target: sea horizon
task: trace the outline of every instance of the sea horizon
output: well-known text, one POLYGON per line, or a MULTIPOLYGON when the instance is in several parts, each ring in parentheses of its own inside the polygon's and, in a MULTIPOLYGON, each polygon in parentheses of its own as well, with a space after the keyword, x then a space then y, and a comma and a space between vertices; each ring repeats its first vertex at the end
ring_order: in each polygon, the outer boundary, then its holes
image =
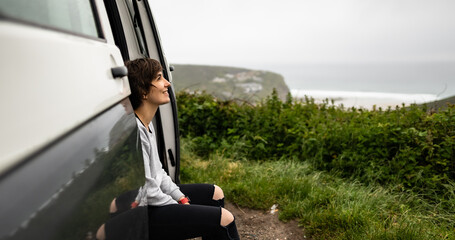
POLYGON ((358 108, 373 109, 374 107, 379 108, 379 107, 384 108, 399 106, 400 108, 403 104, 406 106, 413 104, 419 104, 431 102, 439 100, 437 95, 431 94, 396 93, 384 92, 349 91, 315 90, 290 89, 291 94, 295 99, 300 100, 305 99, 305 97, 310 97, 314 99, 316 103, 320 103, 327 102, 338 106, 342 105, 346 108, 354 107, 358 108))
POLYGON ((361 107, 370 109, 375 105, 379 107, 397 106, 430 102, 450 97, 455 95, 455 61, 438 62, 396 63, 324 64, 281 64, 258 66, 263 69, 267 69, 282 75, 294 98, 301 98, 305 96, 313 97, 317 102, 326 99, 334 99, 336 104, 342 104, 346 107, 361 107))

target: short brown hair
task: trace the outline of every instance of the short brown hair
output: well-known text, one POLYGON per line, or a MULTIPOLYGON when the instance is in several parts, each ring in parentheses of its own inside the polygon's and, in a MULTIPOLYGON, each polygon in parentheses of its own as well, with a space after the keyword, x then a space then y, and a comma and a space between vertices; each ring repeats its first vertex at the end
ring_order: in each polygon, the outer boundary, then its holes
POLYGON ((158 60, 147 58, 141 58, 134 60, 125 62, 125 64, 128 69, 128 75, 129 83, 131 91, 131 95, 129 96, 133 109, 137 109, 141 105, 143 96, 149 93, 150 89, 152 85, 152 80, 156 79, 160 71, 162 71, 162 67, 158 60))

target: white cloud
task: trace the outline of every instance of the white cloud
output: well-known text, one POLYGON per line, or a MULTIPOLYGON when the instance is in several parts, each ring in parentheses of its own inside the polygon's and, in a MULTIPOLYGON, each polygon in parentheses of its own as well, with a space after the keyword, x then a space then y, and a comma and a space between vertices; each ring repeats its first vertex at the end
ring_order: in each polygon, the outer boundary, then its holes
POLYGON ((158 24, 169 62, 235 65, 279 62, 284 63, 339 61, 343 62, 388 61, 455 60, 455 11, 455 1, 445 0, 319 0, 310 1, 284 0, 278 1, 260 0, 150 0, 158 24))

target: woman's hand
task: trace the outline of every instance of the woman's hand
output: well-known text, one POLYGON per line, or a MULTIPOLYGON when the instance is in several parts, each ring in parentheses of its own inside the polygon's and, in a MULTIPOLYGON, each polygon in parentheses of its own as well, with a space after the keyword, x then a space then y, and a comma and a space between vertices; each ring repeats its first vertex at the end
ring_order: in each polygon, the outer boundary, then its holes
POLYGON ((131 207, 132 209, 136 208, 139 204, 137 201, 135 201, 131 203, 131 207))
POLYGON ((178 201, 179 204, 190 205, 190 199, 188 197, 184 196, 182 196, 178 201))

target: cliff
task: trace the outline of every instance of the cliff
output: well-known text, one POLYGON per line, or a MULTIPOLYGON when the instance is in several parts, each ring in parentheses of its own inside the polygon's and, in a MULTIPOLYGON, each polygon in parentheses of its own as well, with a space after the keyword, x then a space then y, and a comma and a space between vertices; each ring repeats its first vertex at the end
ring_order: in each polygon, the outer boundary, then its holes
POLYGON ((174 87, 176 92, 180 91, 199 92, 205 91, 207 93, 211 94, 220 99, 229 100, 237 100, 246 101, 252 103, 259 101, 272 93, 275 88, 280 99, 285 100, 287 95, 290 91, 282 76, 276 73, 266 71, 229 67, 216 66, 196 65, 181 65, 173 64, 175 69, 172 73, 174 87))

